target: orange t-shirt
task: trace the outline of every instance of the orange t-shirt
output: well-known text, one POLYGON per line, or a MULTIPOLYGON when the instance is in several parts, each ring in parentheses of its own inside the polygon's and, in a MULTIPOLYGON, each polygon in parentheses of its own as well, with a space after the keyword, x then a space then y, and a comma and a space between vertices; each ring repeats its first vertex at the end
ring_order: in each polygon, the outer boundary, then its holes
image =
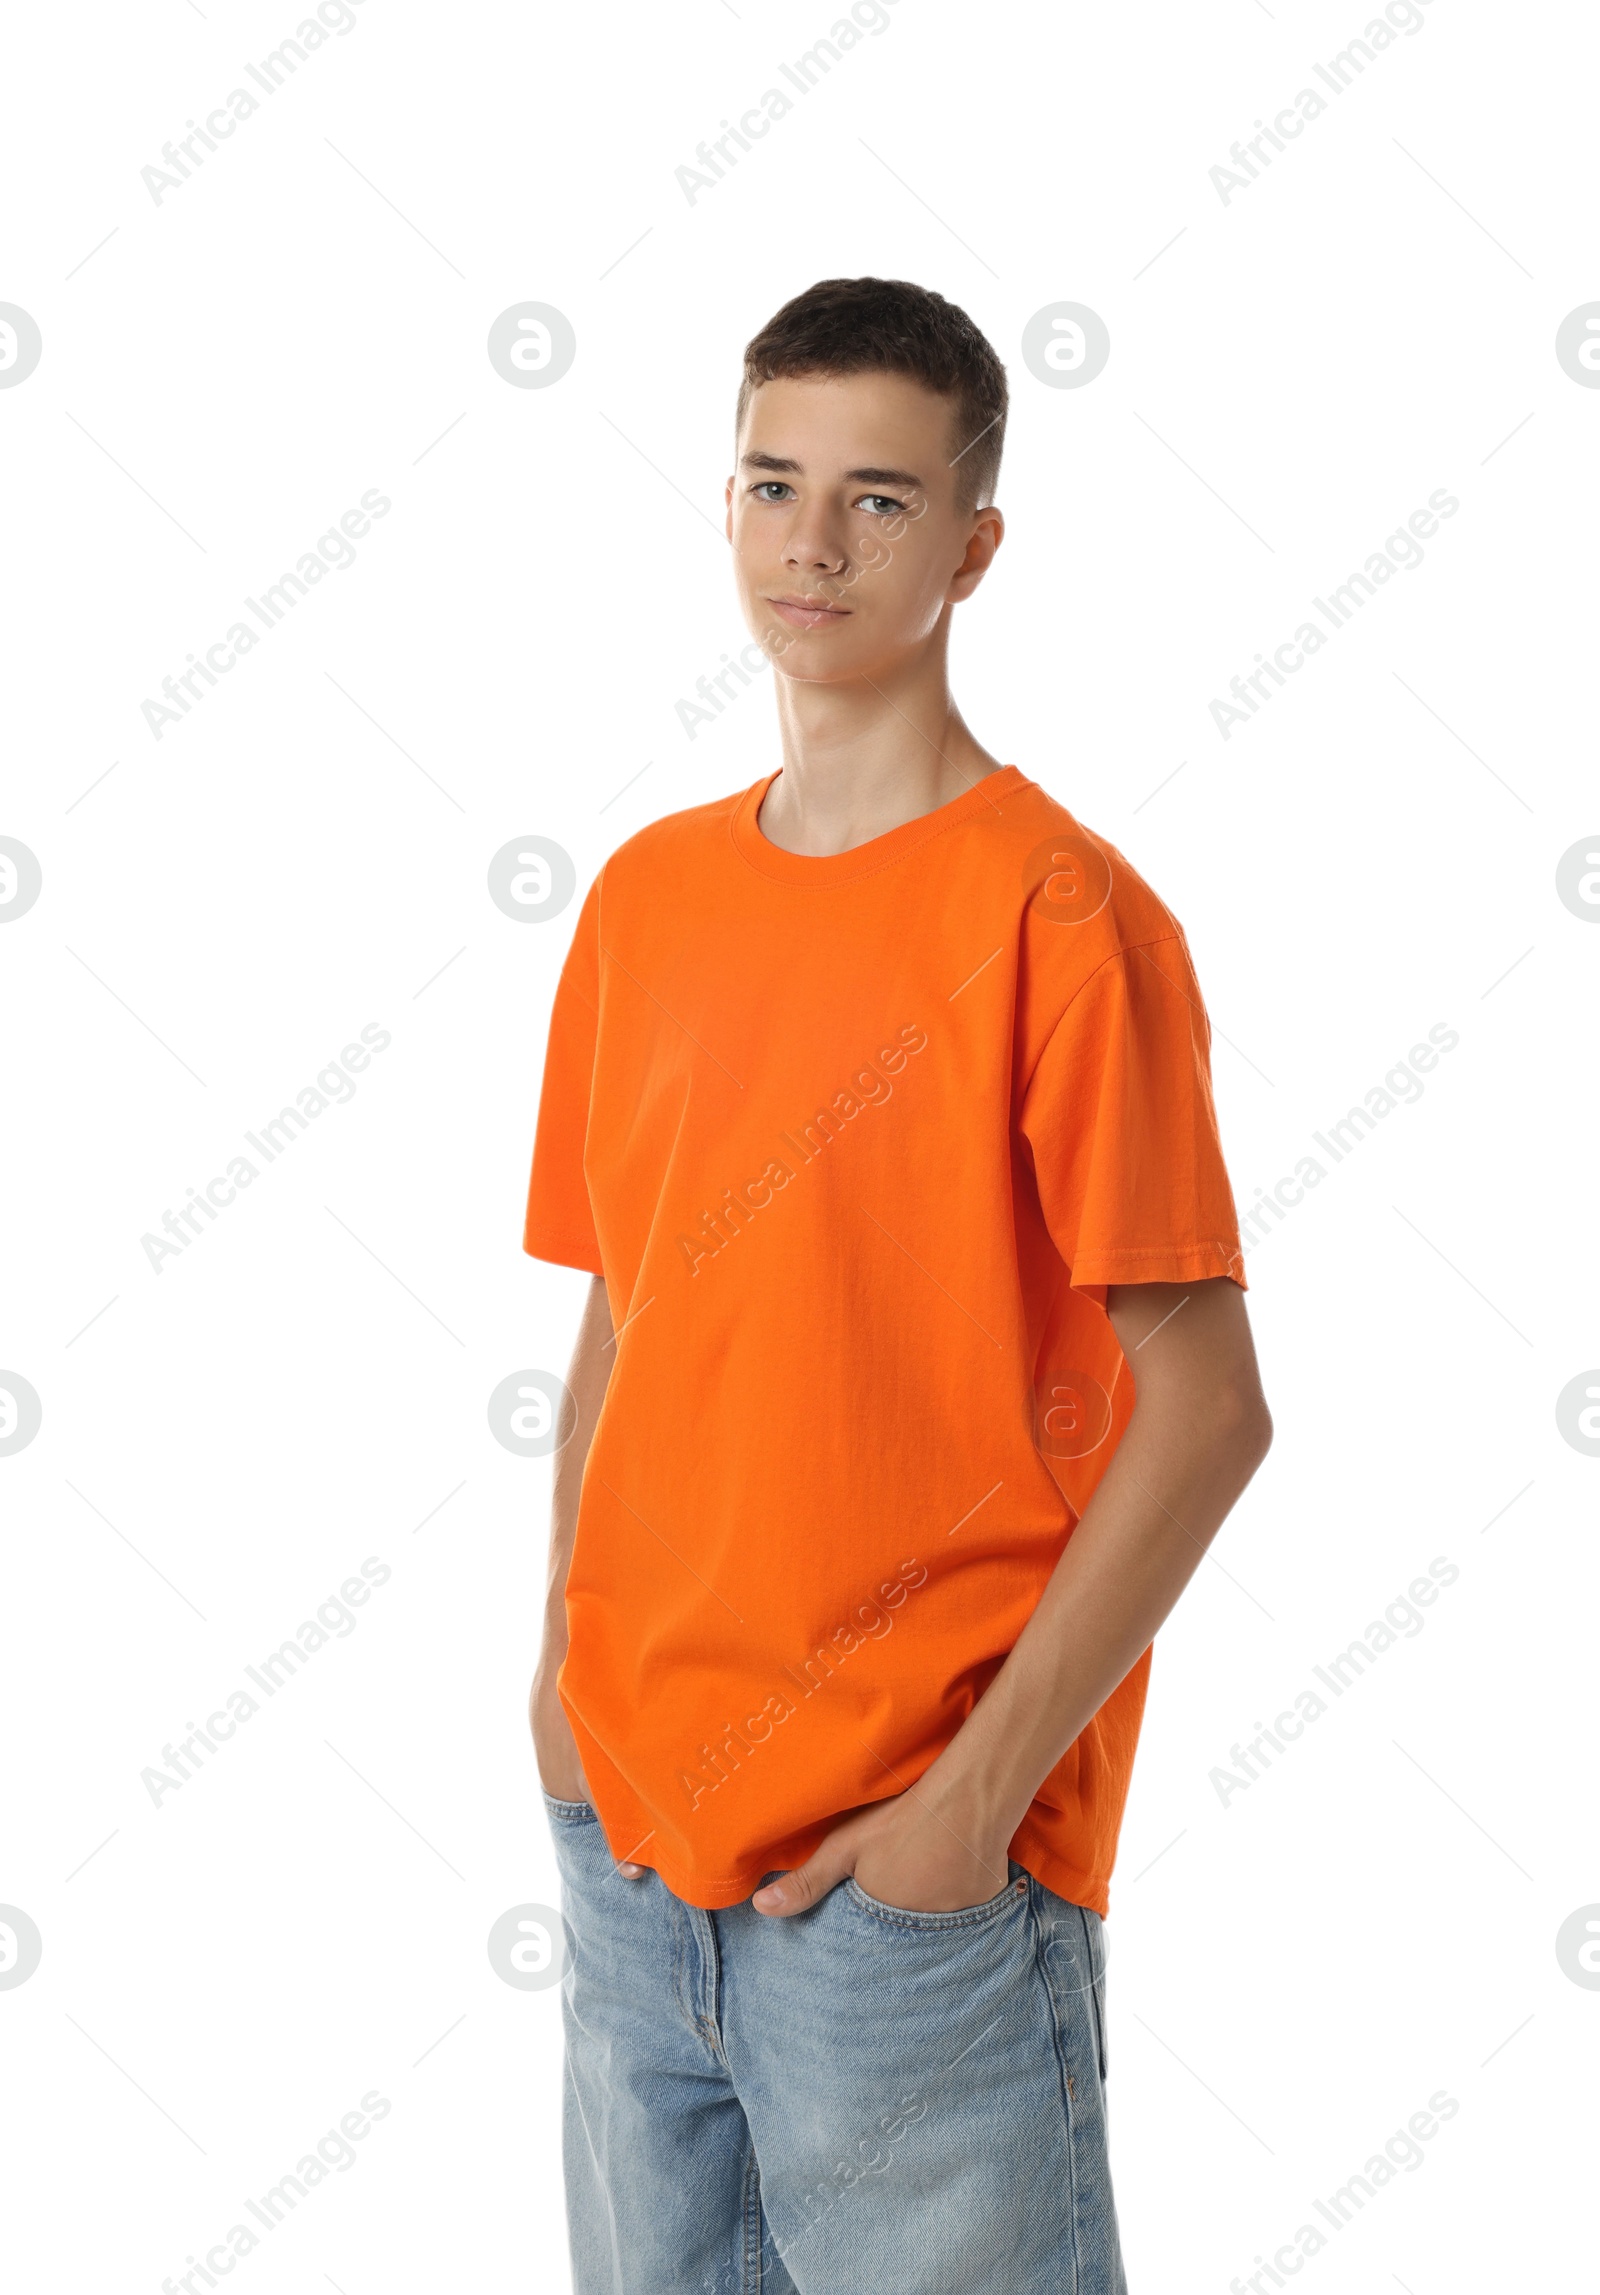
MULTIPOLYGON (((566 1596, 571 1641, 559 1686, 612 1854, 650 1865, 685 1902, 726 1907, 807 1856, 841 1813, 905 1789, 952 1739, 1016 1641, 1128 1420, 1133 1392, 1104 1303, 1106 1285, 1245 1276, 1209 1082, 1209 1028, 1180 926, 1117 852, 1010 765, 934 811, 834 857, 791 854, 765 839, 756 816, 770 782, 655 822, 611 855, 583 904, 552 1012, 524 1239, 529 1254, 603 1274, 620 1336, 585 1473, 566 1596)), ((1147 1651, 1040 1786, 1010 1854, 1057 1893, 1103 1914, 1149 1674, 1147 1651)))

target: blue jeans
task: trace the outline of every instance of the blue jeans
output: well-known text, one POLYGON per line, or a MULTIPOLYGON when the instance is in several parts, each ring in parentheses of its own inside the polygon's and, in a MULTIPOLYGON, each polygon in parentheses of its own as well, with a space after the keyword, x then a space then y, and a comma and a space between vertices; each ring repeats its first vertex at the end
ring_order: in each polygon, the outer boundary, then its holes
POLYGON ((564 2154, 575 2295, 1126 2295, 1106 2149, 1102 1922, 1061 1898, 1012 1863, 1008 1885, 986 1904, 950 1912, 905 1911, 877 1901, 847 1879, 806 1913, 774 1920, 744 1903, 712 1912, 681 1903, 652 1872, 633 1882, 619 1875, 592 1807, 548 1797, 571 1961, 563 1980, 566 2039, 564 2154))

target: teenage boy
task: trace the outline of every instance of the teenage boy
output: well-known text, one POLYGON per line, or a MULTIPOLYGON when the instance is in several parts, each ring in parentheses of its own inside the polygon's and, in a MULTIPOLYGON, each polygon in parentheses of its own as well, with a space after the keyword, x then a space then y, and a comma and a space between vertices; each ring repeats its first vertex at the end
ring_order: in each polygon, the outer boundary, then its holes
POLYGON ((1106 2153, 1102 1916, 1146 1688, 1151 1643, 1271 1439, 1246 1320, 1236 1219, 1213 1116, 1207 1022, 1181 927, 1116 850, 967 730, 946 684, 950 620, 995 558, 1006 377, 993 349, 960 309, 905 282, 824 281, 785 306, 747 347, 726 522, 743 614, 774 666, 783 764, 741 793, 661 819, 614 852, 585 899, 553 1007, 524 1239, 529 1253, 592 1273, 569 1379, 571 1433, 556 1458, 549 1598, 531 1715, 567 1923, 565 2160, 578 2295, 1112 2295, 1125 2288, 1106 2153))

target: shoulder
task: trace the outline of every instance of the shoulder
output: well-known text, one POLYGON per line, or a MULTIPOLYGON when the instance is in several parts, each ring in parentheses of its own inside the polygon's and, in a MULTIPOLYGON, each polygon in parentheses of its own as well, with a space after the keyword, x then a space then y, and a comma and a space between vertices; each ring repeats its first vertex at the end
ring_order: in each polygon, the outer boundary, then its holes
POLYGON ((1182 928, 1171 909, 1115 843, 1086 824, 1036 782, 1027 782, 1004 808, 1003 818, 993 824, 996 862, 1012 880, 1022 910, 1024 935, 1042 957, 1055 957, 1065 974, 1085 977, 1112 956, 1161 940, 1183 940, 1182 928))
POLYGON ((603 894, 661 881, 664 871, 678 872, 704 857, 725 853, 732 816, 750 790, 742 789, 702 804, 667 814, 645 826, 614 849, 602 867, 598 881, 603 894))

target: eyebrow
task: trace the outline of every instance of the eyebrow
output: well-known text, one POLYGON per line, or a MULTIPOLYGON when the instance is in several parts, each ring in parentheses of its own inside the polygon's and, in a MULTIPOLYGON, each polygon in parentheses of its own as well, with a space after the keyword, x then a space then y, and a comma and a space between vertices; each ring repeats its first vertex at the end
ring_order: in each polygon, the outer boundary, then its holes
MULTIPOLYGON (((889 484, 921 489, 924 482, 916 475, 903 470, 871 466, 864 466, 844 472, 844 478, 852 483, 889 484)), ((797 460, 753 451, 741 456, 741 465, 746 468, 785 473, 803 474, 802 466, 797 460)))

